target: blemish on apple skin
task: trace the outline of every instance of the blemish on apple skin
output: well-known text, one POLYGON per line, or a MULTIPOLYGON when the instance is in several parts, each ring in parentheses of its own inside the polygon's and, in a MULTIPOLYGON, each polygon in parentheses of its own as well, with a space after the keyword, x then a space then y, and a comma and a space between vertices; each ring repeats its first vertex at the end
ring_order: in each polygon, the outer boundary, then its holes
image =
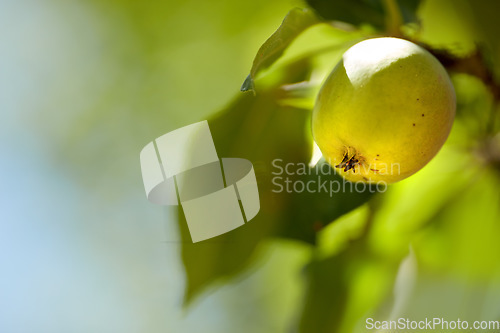
POLYGON ((414 122, 413 125, 414 128, 416 126, 414 122))
POLYGON ((422 117, 424 117, 424 114, 422 114, 422 117))

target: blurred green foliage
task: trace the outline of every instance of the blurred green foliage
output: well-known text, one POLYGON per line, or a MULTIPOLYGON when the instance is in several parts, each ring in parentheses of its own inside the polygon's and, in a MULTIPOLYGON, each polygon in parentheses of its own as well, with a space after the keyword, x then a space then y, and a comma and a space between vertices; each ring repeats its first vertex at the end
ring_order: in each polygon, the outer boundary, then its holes
MULTIPOLYGON (((404 315, 416 319, 424 317, 467 318, 474 320, 500 320, 498 298, 500 287, 500 248, 497 241, 500 234, 500 94, 500 25, 496 17, 500 10, 499 2, 463 0, 418 1, 414 0, 366 0, 348 1, 310 0, 302 4, 305 9, 292 9, 278 29, 284 7, 293 7, 285 2, 204 2, 192 1, 160 4, 129 1, 93 2, 102 12, 129 23, 109 31, 102 41, 104 66, 130 69, 126 78, 119 75, 103 79, 105 93, 78 122, 78 130, 69 129, 63 149, 75 164, 84 164, 88 152, 113 150, 115 142, 101 140, 108 130, 95 125, 104 118, 114 119, 126 134, 116 134, 116 142, 128 142, 126 136, 133 131, 132 152, 139 152, 141 144, 175 128, 208 117, 219 156, 248 158, 254 163, 261 196, 261 211, 255 220, 227 234, 196 244, 191 244, 181 210, 178 214, 183 262, 186 274, 184 303, 188 311, 192 301, 212 286, 233 281, 263 260, 257 251, 269 240, 286 239, 296 246, 309 248, 312 254, 303 271, 303 301, 296 305, 297 318, 288 323, 293 332, 342 332, 363 331, 365 319, 370 316, 382 321, 404 315), (310 111, 320 84, 347 48, 362 39, 374 36, 397 36, 420 43, 436 54, 443 54, 457 93, 457 116, 451 135, 441 152, 419 173, 375 195, 367 189, 361 193, 347 191, 335 194, 279 193, 272 192, 272 160, 310 165, 314 145, 310 131, 310 111), (271 32, 260 27, 259 20, 273 21, 278 30, 264 42, 271 32), (241 90, 254 90, 255 94, 237 91, 244 78, 242 67, 251 72, 241 90), (207 17, 212 25, 193 28, 189 25, 207 17), (228 7, 245 6, 233 17, 228 7), (200 80, 197 73, 205 69, 205 80, 200 80), (80 140, 93 131, 93 140, 80 140), (117 107, 116 96, 126 96, 117 107), (174 111, 163 112, 164 105, 174 111)), ((317 176, 296 174, 292 180, 306 181, 317 176)), ((89 176, 86 180, 97 187, 100 180, 89 176)), ((115 165, 107 166, 114 171, 123 161, 118 157, 115 165)))
MULTIPOLYGON (((363 328, 361 321, 369 315, 380 320, 394 319, 395 315, 420 318, 424 312, 428 317, 454 315, 472 320, 482 315, 467 306, 450 312, 451 301, 444 301, 431 312, 418 306, 410 296, 414 290, 429 288, 417 277, 434 268, 469 280, 464 288, 475 288, 499 271, 495 259, 500 254, 494 241, 499 236, 499 186, 498 171, 492 170, 492 164, 478 158, 478 148, 493 135, 498 142, 498 101, 495 97, 496 82, 493 78, 498 64, 494 63, 497 52, 496 39, 489 38, 500 25, 493 18, 483 19, 495 10, 485 3, 455 2, 432 4, 418 12, 420 1, 309 1, 311 5, 323 19, 342 21, 355 26, 372 25, 378 35, 406 36, 417 43, 424 30, 422 42, 437 47, 440 53, 448 51, 454 62, 472 52, 480 53, 479 64, 467 58, 457 72, 467 72, 453 77, 458 96, 457 124, 448 144, 429 166, 410 179, 390 187, 387 193, 380 194, 356 210, 358 205, 370 197, 359 194, 343 198, 346 193, 328 198, 318 195, 300 196, 290 201, 270 192, 264 183, 271 175, 259 174, 263 207, 259 221, 253 222, 254 240, 249 242, 250 232, 244 229, 222 237, 236 241, 224 243, 226 250, 219 252, 219 262, 229 263, 224 253, 230 253, 235 262, 231 267, 240 269, 244 255, 244 241, 252 246, 264 237, 279 236, 317 243, 310 235, 314 224, 320 222, 321 227, 333 223, 316 234, 321 241, 316 255, 305 269, 308 281, 300 324, 300 332, 349 332, 363 328), (450 15, 449 20, 470 24, 471 40, 458 45, 455 39, 433 41, 433 31, 426 30, 426 23, 434 21, 441 11, 456 12, 457 16, 450 15), (351 210, 356 218, 336 221, 339 213, 326 213, 339 204, 344 208, 340 216, 351 210), (292 232, 280 233, 270 227, 276 224, 285 224, 292 232), (398 272, 404 276, 401 289, 395 289, 398 272), (260 223, 266 217, 268 204, 275 208, 273 214, 260 223), (405 266, 401 264, 407 255, 412 263, 405 266), (405 276, 408 265, 418 266, 405 276), (233 237, 242 232, 241 240, 233 237), (452 238, 458 248, 453 250, 452 238), (458 267, 450 267, 454 261, 458 267)), ((288 161, 306 163, 312 156, 286 155, 286 146, 296 153, 298 147, 307 147, 312 139, 303 133, 303 127, 293 128, 297 122, 291 109, 281 116, 276 124, 272 110, 265 110, 281 99, 279 95, 270 98, 248 116, 245 110, 257 100, 267 100, 274 86, 259 90, 257 81, 257 97, 243 97, 249 100, 227 110, 215 122, 225 117, 224 128, 236 128, 236 132, 219 141, 218 146, 231 141, 235 151, 258 163, 263 160, 261 153, 268 155, 263 164, 270 165, 272 158, 282 158, 288 161), (258 154, 244 154, 249 149, 237 144, 239 136, 253 137, 260 142, 258 154), (258 130, 266 126, 274 130, 266 135, 258 130), (253 130, 240 131, 241 124, 253 130), (230 120, 232 113, 240 115, 230 120)), ((249 79, 255 79, 260 63, 270 66, 309 24, 307 19, 289 19, 303 12, 293 10, 277 31, 258 52, 249 79)), ((212 271, 210 276, 203 275, 204 270, 189 262, 201 259, 207 251, 186 255, 193 244, 184 245, 184 261, 188 274, 188 295, 201 282, 189 278, 205 276, 206 282, 228 273, 228 268, 212 271)), ((280 86, 310 81, 308 77, 290 81, 289 74, 275 80, 280 86)), ((295 68, 286 67, 287 73, 303 73, 311 63, 295 63, 295 68)), ((254 83, 246 80, 243 90, 253 89, 254 83)), ((279 65, 272 73, 279 78, 279 65)), ((223 129, 212 126, 214 134, 223 129)), ((366 29, 366 38, 374 31, 366 29)), ((433 294, 426 302, 435 302, 433 294)), ((307 115, 298 123, 308 121, 307 115)), ((447 35, 437 32, 439 38, 447 35)), ((319 52, 308 56, 313 59, 319 52)))

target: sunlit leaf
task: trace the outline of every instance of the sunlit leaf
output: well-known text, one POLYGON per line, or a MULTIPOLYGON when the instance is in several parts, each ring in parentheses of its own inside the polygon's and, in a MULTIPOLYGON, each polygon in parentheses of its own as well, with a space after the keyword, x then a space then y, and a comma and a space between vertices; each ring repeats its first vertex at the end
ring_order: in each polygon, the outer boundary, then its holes
POLYGON ((498 236, 500 232, 500 194, 498 190, 500 183, 499 173, 490 168, 483 168, 465 190, 458 193, 455 199, 447 204, 433 217, 428 225, 414 241, 413 245, 419 264, 417 284, 410 296, 401 315, 418 319, 433 316, 439 316, 449 321, 458 318, 472 322, 476 320, 498 320, 498 298, 500 294, 499 281, 499 266, 500 247, 498 236))
POLYGON ((311 26, 319 22, 313 13, 313 12, 308 9, 295 8, 288 13, 280 26, 259 49, 254 59, 252 67, 249 75, 245 80, 241 88, 242 91, 254 90, 254 81, 258 73, 271 65, 279 58, 294 39, 305 30, 311 26))

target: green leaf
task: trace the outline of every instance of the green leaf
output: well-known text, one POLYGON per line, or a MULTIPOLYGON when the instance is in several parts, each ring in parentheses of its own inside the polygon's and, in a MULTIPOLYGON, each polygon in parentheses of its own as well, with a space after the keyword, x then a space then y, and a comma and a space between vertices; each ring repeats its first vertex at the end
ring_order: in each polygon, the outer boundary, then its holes
POLYGON ((376 255, 370 247, 367 230, 370 226, 373 210, 363 222, 365 231, 363 234, 348 240, 348 245, 333 255, 326 258, 315 258, 306 268, 307 286, 303 312, 300 323, 300 332, 320 332, 324 333, 353 332, 355 327, 362 315, 371 312, 373 308, 377 308, 388 301, 396 275, 399 262, 395 260, 387 260, 376 255))
POLYGON ((220 278, 232 276, 246 266, 254 253, 259 242, 274 233, 281 222, 280 216, 287 208, 287 204, 270 190, 270 176, 271 161, 277 157, 292 162, 307 161, 311 154, 311 142, 307 132, 307 125, 310 111, 279 105, 275 99, 275 90, 264 90, 259 95, 247 94, 239 94, 234 102, 226 109, 208 121, 219 157, 237 157, 249 159, 253 163, 259 189, 261 208, 256 217, 243 226, 223 235, 197 243, 191 242, 182 211, 179 211, 179 224, 184 241, 182 245, 182 255, 187 281, 185 295, 185 304, 189 303, 193 298, 212 283, 220 278))
MULTIPOLYGON (((369 203, 368 212, 359 209, 322 230, 319 252, 317 256, 306 269, 307 291, 300 326, 302 332, 358 332, 360 323, 369 316, 378 320, 387 320, 389 309, 395 305, 392 299, 393 286, 400 263, 408 253, 411 244, 419 239, 419 235, 459 196, 466 192, 477 171, 468 155, 463 152, 445 149, 421 171, 404 181, 391 185, 385 193, 375 196, 369 203)), ((428 257, 437 256, 438 251, 430 249, 428 257)), ((457 223, 458 217, 450 220, 450 228, 457 223)), ((443 261, 450 257, 443 253, 443 261)))
POLYGON ((289 180, 289 187, 292 191, 286 195, 287 209, 283 213, 285 224, 278 234, 282 237, 296 239, 315 244, 317 239, 317 233, 323 228, 341 216, 355 209, 368 201, 377 191, 377 187, 363 183, 355 184, 345 180, 322 158, 315 167, 306 169, 307 175, 295 176, 282 175, 283 181, 289 180), (302 184, 309 187, 310 191, 306 190, 302 191, 302 184))
POLYGON ((382 29, 384 26, 384 10, 382 1, 378 0, 353 0, 349 1, 337 0, 307 0, 308 5, 312 7, 320 16, 327 20, 341 21, 355 25, 360 25, 364 23, 370 24, 378 29, 382 29))
POLYGON ((461 6, 462 10, 462 16, 467 22, 474 34, 476 43, 480 44, 485 57, 497 83, 500 83, 500 41, 498 37, 500 33, 500 24, 498 24, 498 14, 500 10, 500 3, 495 1, 474 1, 468 0, 461 6))
POLYGON ((249 74, 246 78, 242 85, 240 90, 244 92, 247 91, 254 91, 255 87, 254 86, 254 81, 251 76, 251 74, 249 74))
POLYGON ((270 66, 278 59, 279 59, 285 50, 298 35, 311 26, 319 22, 313 13, 308 9, 295 8, 289 12, 278 29, 271 35, 259 49, 255 58, 249 75, 245 80, 241 88, 241 91, 245 91, 254 90, 254 81, 258 72, 270 66))
POLYGON ((418 22, 417 10, 418 10, 421 3, 421 0, 399 0, 396 2, 400 5, 399 6, 404 23, 417 22, 418 22))
MULTIPOLYGON (((358 26, 364 24, 369 24, 382 31, 386 24, 387 7, 383 0, 353 0, 349 1, 337 0, 307 0, 307 3, 322 17, 327 20, 341 21, 358 26)), ((421 0, 399 0, 394 2, 403 20, 403 23, 416 22, 417 18, 416 13, 421 0)))
POLYGON ((499 174, 488 168, 483 168, 466 190, 459 193, 456 199, 444 207, 433 219, 414 244, 413 248, 419 260, 417 283, 402 316, 423 317, 429 314, 437 314, 446 320, 453 318, 460 318, 471 322, 480 318, 498 320, 498 314, 490 310, 498 308, 500 264, 498 260, 500 253, 500 244, 497 239, 500 232, 500 194, 499 190, 500 182, 499 174), (427 302, 430 298, 434 302, 427 302))
MULTIPOLYGON (((258 95, 240 94, 232 104, 213 119, 208 121, 219 157, 236 157, 248 159, 253 163, 259 188, 260 202, 260 210, 256 217, 244 225, 230 232, 208 240, 192 244, 181 209, 179 213, 179 222, 182 238, 182 259, 186 272, 187 282, 185 296, 185 305, 193 300, 195 296, 216 281, 234 276, 256 259, 256 250, 260 242, 270 237, 282 237, 295 239, 311 244, 315 243, 318 230, 343 214, 366 202, 375 192, 369 185, 358 189, 342 180, 329 165, 322 162, 322 168, 309 168, 308 164, 312 154, 312 140, 310 132, 310 111, 282 104, 279 100, 279 84, 267 90, 262 90, 258 95), (346 184, 347 189, 336 193, 330 192, 330 183, 339 186, 346 184), (309 183, 310 193, 303 187, 309 183), (285 189, 288 181, 291 185, 290 190, 285 189), (319 191, 320 183, 326 184, 319 191), (288 172, 284 171, 288 164, 288 172)), ((282 81, 302 81, 309 74, 305 62, 301 67, 296 64, 283 69, 282 81)))

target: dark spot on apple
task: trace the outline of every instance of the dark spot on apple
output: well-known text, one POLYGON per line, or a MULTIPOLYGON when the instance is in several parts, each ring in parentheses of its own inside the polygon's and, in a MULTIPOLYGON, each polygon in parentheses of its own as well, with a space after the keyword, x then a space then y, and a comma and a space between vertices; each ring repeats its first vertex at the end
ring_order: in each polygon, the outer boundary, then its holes
POLYGON ((424 114, 422 114, 422 117, 424 117, 424 114))
POLYGON ((355 167, 356 165, 360 165, 360 162, 358 158, 356 153, 350 157, 349 158, 348 153, 347 151, 344 155, 343 159, 340 164, 334 166, 337 168, 344 169, 344 173, 350 170, 351 168, 353 171, 354 174, 355 172, 355 167))
POLYGON ((414 128, 416 126, 414 122, 413 124, 414 128))

